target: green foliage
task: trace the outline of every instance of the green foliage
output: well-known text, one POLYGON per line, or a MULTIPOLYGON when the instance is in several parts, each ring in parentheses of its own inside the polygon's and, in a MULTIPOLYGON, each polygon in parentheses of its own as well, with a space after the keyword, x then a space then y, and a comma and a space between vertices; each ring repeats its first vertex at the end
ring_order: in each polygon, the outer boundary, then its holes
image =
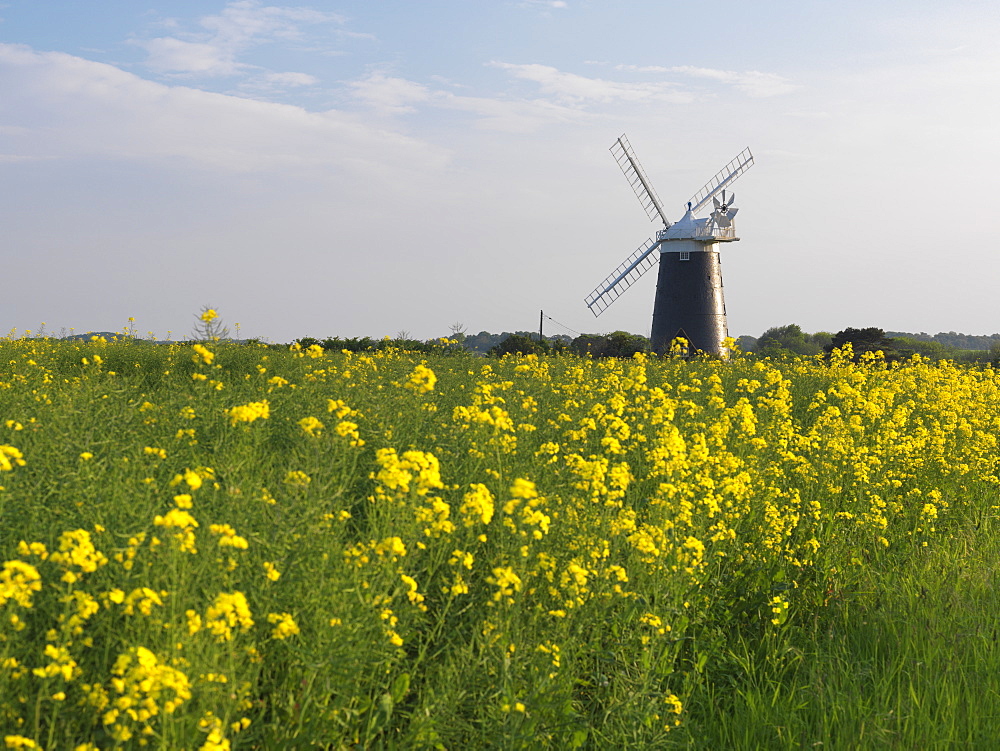
POLYGON ((583 334, 574 339, 570 346, 571 351, 582 356, 589 355, 596 358, 631 358, 636 352, 644 353, 649 351, 650 345, 648 338, 623 331, 617 331, 604 335, 583 334))
POLYGON ((526 335, 520 334, 513 334, 508 336, 498 344, 490 348, 489 355, 496 357, 511 354, 546 354, 549 350, 549 346, 547 342, 533 339, 526 335))
POLYGON ((954 348, 933 340, 919 340, 906 337, 899 337, 891 340, 895 349, 903 359, 907 359, 916 354, 930 359, 939 360, 953 358, 958 354, 954 348))
POLYGON ((987 351, 994 345, 1000 341, 1000 332, 989 335, 971 335, 955 332, 942 332, 932 335, 925 332, 913 333, 889 331, 885 335, 893 339, 903 338, 926 342, 934 342, 941 345, 950 351, 974 350, 987 351))
POLYGON ((825 351, 830 352, 836 349, 841 349, 847 344, 851 345, 854 359, 858 360, 866 353, 883 352, 887 360, 898 359, 899 355, 896 351, 894 341, 886 337, 884 331, 880 328, 872 327, 860 329, 850 327, 835 334, 825 351))
MULTIPOLYGON (((496 335, 486 331, 482 331, 477 334, 465 334, 461 341, 462 346, 467 350, 483 354, 489 353, 492 348, 500 344, 506 339, 515 335, 530 339, 537 338, 537 332, 522 331, 510 332, 505 331, 496 335)), ((545 335, 544 340, 556 351, 561 351, 571 340, 565 335, 559 334, 552 336, 545 335)))
POLYGON ((825 332, 810 334, 804 333, 797 324, 790 324, 785 326, 769 328, 754 342, 754 349, 760 356, 773 357, 781 357, 791 355, 813 356, 821 353, 831 340, 831 336, 825 332))
POLYGON ((459 341, 444 338, 423 341, 406 338, 391 339, 387 337, 382 339, 375 339, 366 336, 345 338, 331 337, 322 340, 312 337, 303 337, 295 340, 295 344, 304 349, 314 346, 321 347, 324 351, 337 352, 373 352, 391 350, 404 350, 410 352, 417 352, 441 354, 461 352, 463 349, 459 341))

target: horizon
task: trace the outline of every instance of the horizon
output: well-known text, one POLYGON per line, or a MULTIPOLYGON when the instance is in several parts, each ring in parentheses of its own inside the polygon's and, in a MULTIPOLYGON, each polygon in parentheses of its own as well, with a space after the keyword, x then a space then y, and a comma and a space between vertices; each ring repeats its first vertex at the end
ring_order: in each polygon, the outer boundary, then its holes
MULTIPOLYGON (((58 335, 41 329, 24 331, 22 338, 56 338, 60 340, 79 339, 85 337, 119 337, 144 341, 156 344, 179 344, 202 340, 195 337, 182 338, 156 338, 154 332, 146 332, 141 335, 137 332, 102 330, 77 331, 73 328, 60 330, 58 335)), ((393 340, 430 341, 454 337, 456 332, 428 337, 411 337, 408 332, 400 331, 393 337, 388 335, 378 336, 367 335, 347 336, 333 335, 320 338, 310 335, 306 335, 290 338, 287 343, 291 344, 303 339, 340 339, 345 341, 355 339, 369 339, 373 341, 393 340)), ((941 331, 931 334, 925 331, 912 332, 881 329, 888 338, 916 336, 927 336, 933 339, 943 336, 955 336, 973 338, 1000 338, 1000 331, 989 334, 976 334, 953 331, 941 331)), ((472 334, 468 331, 457 332, 467 338, 485 335, 493 336, 527 334, 534 335, 538 331, 527 329, 503 329, 499 331, 481 330, 472 334)), ((218 341, 242 343, 252 341, 260 341, 267 344, 281 345, 286 343, 257 337, 241 337, 238 333, 218 338, 218 341)), ((784 324, 764 330, 758 334, 730 335, 735 340, 746 338, 760 339, 768 330, 794 324, 784 324)), ((572 341, 577 337, 562 332, 551 334, 542 332, 546 339, 566 338, 572 341)), ((834 335, 849 328, 863 328, 859 327, 846 327, 837 331, 802 331, 809 336, 824 334, 834 335)), ((615 332, 578 332, 576 336, 604 336, 615 332)), ((648 338, 645 334, 623 330, 618 330, 633 335, 648 338)), ((12 329, 7 338, 15 337, 12 329)), ((167 337, 174 333, 168 330, 167 337)))

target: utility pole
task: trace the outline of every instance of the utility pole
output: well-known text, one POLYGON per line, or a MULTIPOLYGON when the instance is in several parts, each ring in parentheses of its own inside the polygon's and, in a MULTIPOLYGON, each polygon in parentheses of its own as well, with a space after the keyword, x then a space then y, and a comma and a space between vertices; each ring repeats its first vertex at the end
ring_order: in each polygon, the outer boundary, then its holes
POLYGON ((543 329, 544 311, 540 309, 539 330, 539 342, 542 343, 543 341, 543 329))

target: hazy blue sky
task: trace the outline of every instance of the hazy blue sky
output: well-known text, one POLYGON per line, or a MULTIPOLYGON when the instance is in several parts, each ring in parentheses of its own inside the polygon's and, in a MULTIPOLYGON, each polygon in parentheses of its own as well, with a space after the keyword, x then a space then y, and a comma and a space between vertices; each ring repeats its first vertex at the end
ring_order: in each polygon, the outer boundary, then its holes
POLYGON ((890 330, 1000 332, 997 195, 1000 188, 1000 17, 993 2, 835 2, 671 3, 651 0, 367 1, 305 3, 126 0, 28 0, 0 3, 0 327, 116 331, 133 316, 140 332, 186 334, 202 305, 212 305, 244 334, 284 342, 303 335, 444 335, 455 322, 474 332, 537 327, 539 309, 576 331, 628 330, 648 335, 655 279, 652 271, 596 321, 581 300, 654 231, 607 149, 626 132, 673 219, 680 218, 684 202, 743 147, 751 147, 757 163, 736 185, 740 242, 722 250, 730 333, 759 335, 767 327, 795 322, 810 331, 877 325, 890 330))

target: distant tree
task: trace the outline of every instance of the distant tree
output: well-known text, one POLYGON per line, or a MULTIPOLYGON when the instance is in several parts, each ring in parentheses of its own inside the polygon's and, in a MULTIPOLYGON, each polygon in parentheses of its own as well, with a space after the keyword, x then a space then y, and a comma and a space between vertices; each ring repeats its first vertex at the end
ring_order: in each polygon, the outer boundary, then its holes
POLYGON ((922 340, 906 337, 897 337, 892 339, 895 348, 901 359, 908 359, 916 354, 929 358, 939 360, 954 357, 956 351, 954 347, 947 346, 937 341, 931 340, 922 340))
POLYGON ((616 331, 606 335, 583 334, 572 340, 570 347, 572 351, 580 355, 590 355, 597 358, 606 357, 630 358, 637 352, 648 352, 650 348, 649 340, 645 337, 622 331, 616 331))
POLYGON ((570 348, 573 338, 565 334, 559 334, 548 337, 550 336, 545 337, 547 343, 549 344, 551 352, 556 353, 561 353, 565 352, 570 348))
POLYGON ((882 351, 887 359, 896 359, 900 354, 896 352, 894 340, 887 338, 881 328, 870 327, 862 329, 850 328, 845 329, 833 335, 831 342, 825 350, 829 352, 841 348, 849 342, 852 346, 855 361, 864 353, 882 351))
POLYGON ((650 348, 650 341, 646 337, 623 331, 616 331, 606 336, 606 345, 604 353, 605 357, 628 358, 632 357, 638 352, 648 352, 650 348))
MULTIPOLYGON (((335 352, 339 352, 345 350, 353 352, 357 352, 373 350, 377 348, 379 343, 369 337, 355 337, 344 339, 337 337, 329 337, 320 342, 321 346, 326 350, 331 350, 335 352)), ((298 341, 303 347, 308 346, 301 340, 298 341)))
POLYGON ((756 351, 757 344, 759 340, 755 337, 747 335, 743 335, 737 338, 737 345, 742 352, 752 352, 756 351))
POLYGON ((810 340, 820 348, 820 351, 826 351, 826 348, 832 343, 833 335, 829 332, 821 331, 809 335, 810 340))
POLYGON ((466 337, 466 326, 460 322, 456 322, 449 327, 450 331, 450 339, 460 342, 464 341, 466 337))
POLYGON ((890 338, 897 339, 903 338, 913 340, 928 342, 936 341, 936 337, 932 336, 925 332, 914 333, 894 331, 886 331, 885 335, 890 338))
POLYGON ((533 335, 532 332, 524 331, 519 331, 513 332, 505 331, 499 334, 494 334, 486 331, 482 331, 474 335, 467 334, 462 342, 463 348, 485 354, 489 353, 490 349, 498 345, 505 339, 516 334, 530 339, 533 335))
POLYGON ((803 332, 798 324, 790 324, 783 326, 770 328, 763 333, 757 341, 756 352, 763 356, 780 356, 788 354, 803 355, 816 355, 822 351, 821 345, 813 340, 812 336, 803 332))
POLYGON ((1000 338, 991 345, 989 352, 991 365, 995 368, 1000 368, 1000 338))
POLYGON ((507 336, 504 340, 490 348, 489 353, 492 356, 502 356, 506 354, 544 354, 548 352, 549 348, 546 342, 542 342, 520 333, 507 336))

